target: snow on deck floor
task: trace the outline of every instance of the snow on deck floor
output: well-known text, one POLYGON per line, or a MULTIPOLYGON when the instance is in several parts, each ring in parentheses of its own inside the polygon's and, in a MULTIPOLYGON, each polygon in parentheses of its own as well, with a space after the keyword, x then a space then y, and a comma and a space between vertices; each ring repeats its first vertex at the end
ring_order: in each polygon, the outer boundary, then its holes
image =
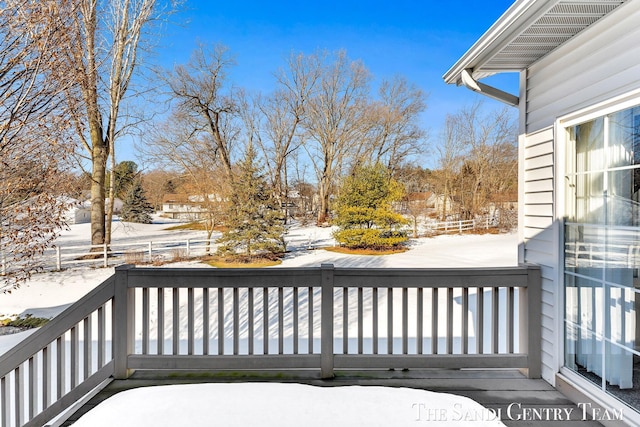
POLYGON ((234 383, 230 384, 196 384, 144 387, 121 392, 101 403, 74 423, 74 427, 148 426, 161 427, 187 426, 192 427, 239 426, 286 427, 290 426, 321 427, 374 427, 430 425, 489 427, 504 426, 496 413, 465 397, 416 389, 370 386, 321 387, 298 384, 257 383, 234 383))

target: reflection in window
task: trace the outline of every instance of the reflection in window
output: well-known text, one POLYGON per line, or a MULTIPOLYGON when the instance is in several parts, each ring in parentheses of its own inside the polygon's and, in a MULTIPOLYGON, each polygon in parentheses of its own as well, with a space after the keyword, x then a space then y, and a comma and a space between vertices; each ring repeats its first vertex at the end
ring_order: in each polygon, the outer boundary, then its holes
POLYGON ((564 180, 566 201, 565 238, 565 365, 619 398, 640 410, 640 403, 636 397, 640 389, 640 360, 637 310, 640 306, 640 282, 637 275, 640 264, 640 107, 634 107, 567 128, 567 162, 564 180))

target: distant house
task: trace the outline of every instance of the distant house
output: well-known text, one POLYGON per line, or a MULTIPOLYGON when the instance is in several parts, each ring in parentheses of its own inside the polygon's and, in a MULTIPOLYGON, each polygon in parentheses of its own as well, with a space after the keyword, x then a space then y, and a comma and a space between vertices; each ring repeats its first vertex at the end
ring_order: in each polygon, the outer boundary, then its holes
MULTIPOLYGON (((193 220, 197 220, 202 219, 204 215, 208 210, 203 196, 199 196, 183 194, 170 193, 163 196, 162 205, 162 212, 163 216, 174 219, 193 220)), ((209 201, 218 200, 217 196, 209 195, 209 201)))
POLYGON ((519 109, 519 261, 541 265, 542 275, 542 327, 541 353, 543 378, 577 402, 594 402, 609 410, 624 410, 624 421, 631 425, 640 425, 640 279, 640 128, 640 1, 622 0, 517 0, 444 76, 446 83, 461 85, 519 109), (480 82, 484 77, 507 72, 519 73, 519 93, 512 94, 480 82))
MULTIPOLYGON (((89 199, 82 202, 76 200, 70 202, 71 207, 69 209, 66 215, 66 220, 68 224, 74 224, 91 223, 91 202, 89 199)), ((118 198, 116 198, 114 202, 114 214, 118 215, 121 211, 123 206, 123 201, 118 198)), ((109 201, 108 197, 105 201, 105 214, 109 201)))
POLYGON ((404 203, 406 203, 405 208, 410 211, 419 211, 424 210, 424 214, 434 213, 441 214, 444 208, 446 214, 450 214, 453 204, 451 198, 443 195, 428 191, 426 192, 411 192, 406 195, 404 203))
POLYGON ((70 207, 67 211, 65 217, 66 222, 70 225, 74 224, 91 223, 91 215, 90 202, 87 201, 83 203, 76 201, 70 201, 70 207))

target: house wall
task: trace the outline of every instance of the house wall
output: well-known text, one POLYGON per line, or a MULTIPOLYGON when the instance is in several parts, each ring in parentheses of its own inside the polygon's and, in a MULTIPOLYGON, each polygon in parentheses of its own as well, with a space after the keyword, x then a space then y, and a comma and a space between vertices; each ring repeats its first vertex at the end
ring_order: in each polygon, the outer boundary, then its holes
POLYGON ((521 137, 522 148, 520 152, 523 159, 522 171, 524 178, 520 237, 524 245, 524 262, 541 265, 542 289, 542 340, 541 347, 543 368, 542 373, 543 378, 552 383, 555 379, 557 361, 556 352, 558 345, 556 324, 558 288, 557 284, 558 262, 557 226, 554 220, 554 193, 555 181, 553 164, 554 140, 553 127, 521 137))
POLYGON ((562 349, 563 311, 561 232, 560 222, 563 217, 561 197, 563 148, 554 127, 560 117, 640 88, 640 25, 640 2, 630 1, 531 66, 526 72, 524 82, 524 132, 520 139, 523 146, 520 151, 522 182, 523 196, 520 231, 524 248, 521 256, 525 262, 532 262, 542 265, 543 287, 542 349, 543 378, 555 385, 555 373, 563 363, 562 349))
POLYGON ((535 132, 553 125, 556 118, 630 91, 640 86, 640 28, 640 2, 629 1, 530 67, 527 78, 527 101, 526 124, 528 134, 535 132))

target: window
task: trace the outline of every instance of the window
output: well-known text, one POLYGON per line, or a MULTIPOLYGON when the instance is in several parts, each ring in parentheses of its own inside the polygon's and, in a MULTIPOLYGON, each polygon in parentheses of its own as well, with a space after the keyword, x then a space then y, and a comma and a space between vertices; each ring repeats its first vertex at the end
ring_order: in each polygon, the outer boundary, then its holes
POLYGON ((567 128, 565 191, 564 274, 565 280, 565 366, 594 382, 604 390, 640 410, 638 395, 640 388, 640 360, 637 310, 640 305, 640 282, 638 278, 640 261, 640 106, 611 113, 567 128))

